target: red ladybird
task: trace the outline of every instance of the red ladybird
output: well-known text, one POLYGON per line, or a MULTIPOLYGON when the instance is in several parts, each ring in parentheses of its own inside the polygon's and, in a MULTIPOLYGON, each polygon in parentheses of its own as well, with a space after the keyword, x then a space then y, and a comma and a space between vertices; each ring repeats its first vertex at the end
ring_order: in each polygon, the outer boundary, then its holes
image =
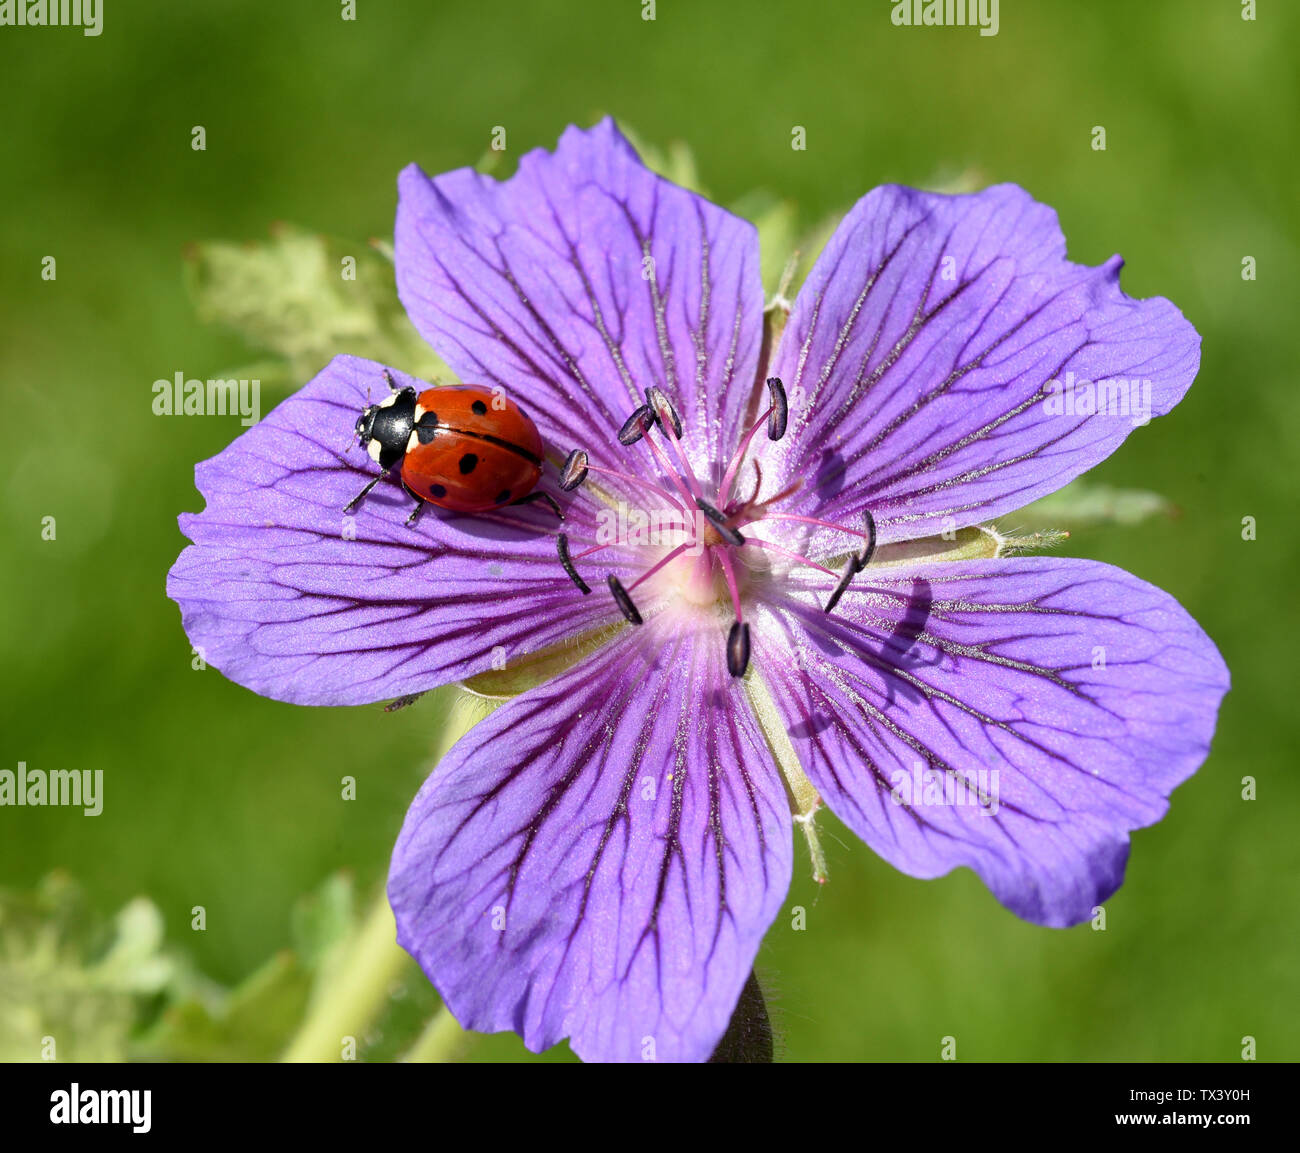
POLYGON ((389 376, 390 395, 378 404, 367 405, 355 425, 360 444, 382 470, 344 510, 349 513, 399 461, 402 487, 418 502, 407 523, 414 523, 426 503, 457 512, 482 513, 508 505, 542 500, 562 516, 552 496, 534 491, 541 477, 545 445, 535 425, 522 409, 499 391, 475 385, 445 386, 416 392, 413 387, 397 388, 389 376))

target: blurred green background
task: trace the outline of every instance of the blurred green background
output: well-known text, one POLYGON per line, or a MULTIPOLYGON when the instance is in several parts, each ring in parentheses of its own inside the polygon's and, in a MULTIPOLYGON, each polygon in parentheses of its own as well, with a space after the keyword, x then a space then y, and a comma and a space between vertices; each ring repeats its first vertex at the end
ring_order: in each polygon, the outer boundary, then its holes
MULTIPOLYGON (((817 892, 801 850, 789 906, 807 906, 806 932, 779 918, 759 959, 785 1059, 935 1059, 947 1034, 963 1059, 1239 1059, 1242 1036, 1256 1036, 1260 1059, 1300 1058, 1300 970, 1295 588, 1300 329, 1296 322, 1300 6, 1260 0, 1257 22, 1242 21, 1238 0, 1001 4, 999 34, 893 27, 888 0, 836 4, 660 1, 650 23, 638 2, 359 3, 352 23, 333 0, 187 4, 108 1, 99 38, 70 29, 0 29, 0 66, 9 108, 0 137, 0 382, 9 429, 0 468, 5 560, 0 578, 0 766, 105 771, 105 812, 93 820, 65 810, 0 809, 0 887, 28 890, 55 867, 79 879, 97 916, 144 894, 162 911, 167 940, 214 980, 234 985, 287 945, 293 902, 343 868, 364 898, 383 880, 391 844, 438 736, 437 700, 388 716, 378 709, 312 710, 262 700, 210 671, 197 672, 163 577, 183 545, 175 514, 200 508, 192 469, 241 431, 236 418, 154 417, 151 384, 157 377, 218 375, 259 355, 233 332, 201 323, 183 287, 183 252, 195 240, 264 240, 276 220, 358 242, 391 234, 396 172, 413 159, 432 173, 478 161, 496 125, 507 128, 510 159, 608 111, 652 143, 686 142, 713 197, 727 203, 759 187, 791 199, 808 226, 886 180, 931 186, 972 171, 981 183, 1014 180, 1059 211, 1073 259, 1094 264, 1121 251, 1130 295, 1171 297, 1205 339, 1200 379, 1174 414, 1138 431, 1093 479, 1165 493, 1181 511, 1137 526, 1076 526, 1066 552, 1116 563, 1177 595, 1219 644, 1234 675, 1210 761, 1175 797, 1167 820, 1136 835, 1126 885, 1109 903, 1107 931, 1052 931, 1017 922, 966 871, 928 884, 899 875, 831 821, 829 885, 817 892), (357 777, 357 800, 339 799, 341 775, 357 777), (190 908, 207 907, 207 931, 190 931, 190 908), (191 150, 191 126, 206 126, 207 151, 191 150), (57 257, 57 281, 40 279, 43 256, 57 257), (790 149, 792 126, 806 127, 807 151, 790 149), (1242 517, 1257 517, 1258 540, 1242 541, 1242 517), (1257 258, 1258 280, 1242 281, 1242 257, 1257 258), (1242 777, 1257 778, 1258 800, 1242 801, 1242 777), (45 515, 57 517, 57 541, 40 539, 45 515), (1092 150, 1093 125, 1106 127, 1107 151, 1092 150)), ((476 1041, 474 1059, 527 1057, 508 1035, 476 1041)))

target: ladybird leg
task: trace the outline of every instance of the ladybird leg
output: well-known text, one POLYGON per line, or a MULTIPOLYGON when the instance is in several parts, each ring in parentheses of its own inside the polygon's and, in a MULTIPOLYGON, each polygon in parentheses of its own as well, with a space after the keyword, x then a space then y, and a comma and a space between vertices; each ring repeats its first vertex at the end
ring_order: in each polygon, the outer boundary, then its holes
POLYGON ((370 480, 357 496, 344 506, 343 511, 345 515, 350 515, 370 493, 371 491, 387 474, 382 472, 370 480))
POLYGON ((396 393, 400 391, 398 387, 393 379, 389 370, 386 367, 383 371, 383 375, 391 392, 396 393))
POLYGON ((545 503, 559 520, 564 520, 564 515, 559 505, 550 494, 543 492, 534 492, 511 502, 507 507, 525 505, 540 502, 545 503))
POLYGON ((422 498, 420 498, 403 480, 402 485, 404 490, 415 502, 415 506, 405 522, 408 527, 414 527, 417 523, 427 504, 422 498))

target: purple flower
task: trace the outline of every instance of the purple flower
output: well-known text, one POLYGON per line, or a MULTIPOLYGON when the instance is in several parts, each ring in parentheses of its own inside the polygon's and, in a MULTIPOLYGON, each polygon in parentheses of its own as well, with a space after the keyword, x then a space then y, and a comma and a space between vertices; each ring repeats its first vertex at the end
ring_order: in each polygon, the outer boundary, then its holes
POLYGON ((207 509, 180 519, 190 540, 167 586, 207 661, 258 693, 307 705, 361 704, 426 690, 543 652, 568 667, 505 703, 454 746, 413 802, 394 853, 389 888, 400 936, 465 1027, 515 1031, 536 1051, 566 1038, 584 1059, 704 1060, 719 1039, 792 878, 792 814, 807 818, 818 796, 885 860, 925 879, 967 865, 1018 916, 1052 927, 1081 922, 1121 884, 1132 830, 1161 819, 1171 793, 1206 757, 1228 674, 1212 642, 1171 596, 1103 563, 1044 557, 963 557, 952 538, 1055 490, 1114 452, 1142 416, 1168 413, 1197 373, 1200 337, 1168 300, 1133 301, 1120 291, 1118 256, 1096 269, 1069 263, 1055 214, 1010 184, 959 197, 882 186, 854 206, 818 260, 774 349, 766 347, 757 237, 752 225, 649 172, 609 120, 522 158, 517 176, 500 183, 465 169, 431 179, 413 165, 402 173, 396 229, 397 290, 414 324, 463 380, 502 388, 525 406, 554 454, 541 485, 564 505, 564 523, 536 505, 469 517, 433 510, 407 528, 408 496, 383 483, 351 518, 341 512, 376 468, 349 438, 367 398, 386 394, 384 365, 343 356, 196 473, 207 509), (693 514, 706 512, 682 546, 634 539, 640 512, 693 514), (563 494, 555 465, 573 448, 589 454, 588 482, 563 494), (571 574, 556 554, 562 530, 571 574))

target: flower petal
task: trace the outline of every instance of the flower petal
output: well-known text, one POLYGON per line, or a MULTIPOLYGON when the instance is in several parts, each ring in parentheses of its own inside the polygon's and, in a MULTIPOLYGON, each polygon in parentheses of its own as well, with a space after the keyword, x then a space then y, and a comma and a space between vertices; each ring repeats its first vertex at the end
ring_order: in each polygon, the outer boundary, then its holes
POLYGON ((617 640, 568 673, 505 704, 459 742, 429 778, 407 815, 393 858, 388 889, 403 946, 414 955, 462 1025, 480 1031, 514 1030, 537 1052, 567 1037, 585 1060, 706 1060, 725 1030, 764 934, 787 892, 792 866, 791 816, 783 785, 741 688, 724 670, 719 637, 664 636, 656 649, 652 623, 617 640))
POLYGON ((1152 824, 1166 812, 1169 792, 1194 772, 1206 756, 1229 675, 1213 643, 1172 597, 1120 570, 1090 561, 1024 558, 935 564, 904 575, 866 573, 832 616, 788 601, 784 618, 771 617, 763 627, 763 671, 789 726, 802 766, 832 810, 884 858, 909 875, 932 878, 963 864, 978 872, 1003 904, 1027 920, 1060 927, 1086 919, 1122 882, 1130 830, 1152 824), (962 780, 991 792, 998 805, 962 804, 962 780), (944 797, 917 786, 931 783, 951 788, 944 797))
POLYGON ((539 149, 522 157, 516 176, 502 183, 464 168, 431 179, 413 164, 400 177, 395 247, 398 293, 417 329, 464 380, 500 386, 522 400, 548 440, 562 451, 584 447, 598 464, 612 465, 621 452, 614 435, 653 384, 665 389, 687 424, 686 445, 700 469, 733 445, 753 388, 761 335, 763 302, 756 231, 751 224, 648 171, 610 119, 587 131, 567 129, 553 155, 539 149))
POLYGON ((798 296, 773 364, 791 395, 790 429, 781 447, 780 482, 804 478, 803 509, 840 522, 872 509, 884 540, 916 537, 978 522, 1016 509, 1060 487, 1113 452, 1149 407, 1149 416, 1165 414, 1183 397, 1199 366, 1199 335, 1172 304, 1162 298, 1134 301, 1119 288, 1119 256, 1096 268, 1069 263, 1055 213, 1014 185, 1001 185, 974 195, 945 196, 892 185, 876 189, 855 206, 838 228, 798 296), (1087 416, 1084 382, 1125 382, 1105 396, 1104 411, 1087 416), (1074 388, 1067 413, 1064 398, 1048 387, 1051 380, 1074 388))
MULTIPOLYGON (((367 397, 387 395, 383 365, 353 357, 336 357, 318 376, 216 456, 196 467, 196 481, 208 504, 202 513, 181 515, 181 529, 192 541, 168 574, 167 593, 180 604, 185 631, 207 661, 233 680, 263 695, 306 705, 360 704, 417 692, 473 675, 619 618, 607 597, 579 595, 557 560, 554 516, 542 509, 511 509, 469 518, 428 507, 415 527, 404 524, 413 503, 395 482, 382 482, 351 518, 342 511, 378 469, 357 445, 353 427, 367 397)), ((595 504, 580 491, 563 501, 570 531, 592 533, 595 525, 595 504)), ((419 381, 391 368, 396 385, 423 387, 419 381)))

